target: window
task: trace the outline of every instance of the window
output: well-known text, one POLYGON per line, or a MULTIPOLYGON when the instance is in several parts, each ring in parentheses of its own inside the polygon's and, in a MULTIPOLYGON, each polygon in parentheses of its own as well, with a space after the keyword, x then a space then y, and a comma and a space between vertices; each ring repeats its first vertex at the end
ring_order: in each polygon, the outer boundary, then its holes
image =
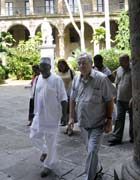
POLYGON ((78 9, 77 0, 68 0, 68 1, 71 11, 71 12, 75 13, 73 12, 78 12, 79 10, 78 9))
POLYGON ((46 13, 50 13, 53 14, 54 12, 54 0, 45 0, 45 5, 46 13))
POLYGON ((25 15, 29 15, 30 13, 30 8, 29 1, 25 1, 25 15))
POLYGON ((124 9, 124 0, 120 0, 119 3, 119 5, 120 9, 124 9))
POLYGON ((11 2, 7 2, 5 3, 6 11, 6 15, 8 16, 12 16, 13 14, 13 3, 11 2))
POLYGON ((97 0, 97 11, 99 12, 103 12, 104 10, 104 0, 97 0))

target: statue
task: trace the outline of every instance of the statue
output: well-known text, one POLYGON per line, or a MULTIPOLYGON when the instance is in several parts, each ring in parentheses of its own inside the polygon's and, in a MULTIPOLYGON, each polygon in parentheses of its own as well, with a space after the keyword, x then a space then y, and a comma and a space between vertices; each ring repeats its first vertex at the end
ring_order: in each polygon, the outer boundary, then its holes
POLYGON ((52 32, 52 28, 47 19, 48 18, 45 18, 41 26, 42 40, 42 45, 50 45, 54 44, 52 43, 53 41, 52 32))

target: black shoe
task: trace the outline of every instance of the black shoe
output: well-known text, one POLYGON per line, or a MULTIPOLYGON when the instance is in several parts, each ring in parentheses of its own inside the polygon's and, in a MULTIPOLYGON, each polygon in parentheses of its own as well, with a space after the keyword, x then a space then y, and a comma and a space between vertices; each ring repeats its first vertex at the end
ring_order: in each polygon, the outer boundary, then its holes
POLYGON ((65 134, 69 135, 67 136, 72 136, 73 134, 73 129, 69 128, 68 127, 64 133, 65 134))
POLYGON ((72 136, 73 134, 73 130, 71 129, 69 130, 68 131, 68 136, 72 136))
POLYGON ((32 121, 30 121, 28 125, 27 123, 27 126, 31 126, 32 125, 32 121))
POLYGON ((61 122, 60 126, 66 126, 68 124, 65 122, 61 122))
POLYGON ((121 144, 123 142, 120 140, 109 140, 108 142, 110 143, 109 146, 112 146, 121 144))
POLYGON ((40 174, 41 177, 43 178, 49 175, 51 171, 50 169, 46 168, 44 168, 44 169, 40 174))

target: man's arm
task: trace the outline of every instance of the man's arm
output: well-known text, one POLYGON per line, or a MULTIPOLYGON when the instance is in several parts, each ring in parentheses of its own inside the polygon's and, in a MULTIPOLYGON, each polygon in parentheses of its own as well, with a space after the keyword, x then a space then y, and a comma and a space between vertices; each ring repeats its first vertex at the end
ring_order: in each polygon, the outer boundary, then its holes
POLYGON ((67 115, 67 111, 68 105, 67 101, 61 101, 62 113, 62 118, 64 121, 65 123, 66 121, 67 115))
POLYGON ((113 105, 113 97, 112 100, 108 101, 107 104, 107 108, 106 121, 104 129, 105 133, 108 133, 112 131, 112 119, 113 105))
POLYGON ((73 127, 74 125, 74 121, 75 107, 75 101, 71 99, 70 98, 69 109, 70 109, 69 116, 69 120, 68 125, 73 127))

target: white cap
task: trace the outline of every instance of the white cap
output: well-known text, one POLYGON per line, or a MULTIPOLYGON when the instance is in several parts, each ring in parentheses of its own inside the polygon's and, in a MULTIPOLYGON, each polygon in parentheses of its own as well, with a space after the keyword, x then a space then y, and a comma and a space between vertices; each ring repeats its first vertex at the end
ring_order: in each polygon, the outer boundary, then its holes
POLYGON ((42 57, 41 56, 40 63, 44 63, 52 65, 51 64, 51 59, 48 57, 42 57))

